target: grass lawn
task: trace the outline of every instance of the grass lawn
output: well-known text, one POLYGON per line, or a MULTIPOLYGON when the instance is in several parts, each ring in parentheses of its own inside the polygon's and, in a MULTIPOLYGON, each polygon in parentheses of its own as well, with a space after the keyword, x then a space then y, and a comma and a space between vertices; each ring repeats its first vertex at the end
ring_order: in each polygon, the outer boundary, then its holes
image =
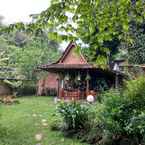
POLYGON ((61 133, 61 132, 50 131, 50 125, 53 121, 52 116, 55 111, 55 104, 53 103, 53 99, 48 97, 24 97, 19 99, 20 103, 21 104, 7 105, 2 105, 0 108, 0 112, 2 116, 0 118, 0 123, 1 127, 0 128, 1 129, 0 134, 0 145, 35 145, 39 143, 42 145, 84 145, 86 144, 80 143, 79 142, 79 141, 66 138, 65 139, 61 133), (35 136, 37 134, 42 134, 42 137, 43 136, 41 141, 36 141, 35 136), (47 126, 42 125, 44 120, 46 121, 47 126))

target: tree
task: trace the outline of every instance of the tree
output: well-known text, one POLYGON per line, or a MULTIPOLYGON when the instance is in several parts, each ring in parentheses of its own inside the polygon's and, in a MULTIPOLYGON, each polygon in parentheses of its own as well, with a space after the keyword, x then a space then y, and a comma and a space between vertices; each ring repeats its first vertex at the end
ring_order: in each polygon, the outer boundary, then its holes
POLYGON ((133 43, 129 44, 125 42, 119 43, 121 44, 117 47, 119 47, 120 53, 117 54, 117 56, 120 55, 122 55, 122 57, 126 59, 128 59, 129 63, 134 64, 144 64, 145 62, 145 29, 144 25, 145 27, 145 23, 144 21, 141 25, 137 25, 136 22, 132 22, 131 26, 130 27, 129 32, 132 38, 132 42, 133 43), (124 54, 125 54, 124 57, 123 54, 124 54))
POLYGON ((134 29, 132 33, 134 39, 133 40, 132 46, 131 44, 128 48, 128 58, 130 63, 137 64, 144 64, 145 62, 145 32, 144 34, 143 30, 139 29, 140 30, 134 29))
MULTIPOLYGON (((55 41, 49 40, 48 39, 47 35, 47 31, 43 31, 39 32, 40 31, 35 31, 32 33, 27 33, 24 29, 23 31, 16 28, 7 33, 4 30, 0 36, 0 46, 0 59, 4 60, 3 61, 3 65, 1 60, 1 67, 12 67, 16 69, 19 74, 18 76, 20 76, 24 79, 35 79, 36 75, 35 77, 33 73, 34 72, 38 65, 54 61, 57 59, 60 53, 58 50, 59 46, 55 41)), ((4 73, 6 77, 10 76, 8 74, 4 73)))
POLYGON ((42 64, 54 61, 58 58, 60 54, 57 48, 58 44, 54 42, 52 44, 52 41, 46 41, 42 42, 42 38, 38 37, 33 37, 29 39, 31 39, 24 47, 17 49, 14 50, 14 59, 16 62, 16 66, 21 69, 21 73, 26 76, 26 77, 30 79, 35 77, 33 73, 37 67, 41 64, 42 64))
POLYGON ((3 24, 3 20, 4 18, 1 14, 0 17, 0 26, 4 25, 3 24))
POLYGON ((50 39, 65 40, 71 39, 76 40, 81 40, 88 45, 92 60, 96 62, 98 64, 107 64, 107 59, 106 59, 109 55, 111 51, 109 47, 103 44, 107 42, 111 42, 115 37, 119 41, 124 41, 131 42, 131 39, 129 33, 130 22, 135 19, 137 23, 141 23, 145 17, 145 2, 142 0, 135 1, 127 0, 86 0, 52 0, 51 5, 48 9, 42 12, 38 18, 35 24, 41 27, 54 28, 57 30, 53 33, 49 34, 50 39))
POLYGON ((14 79, 20 78, 20 72, 16 68, 14 64, 11 59, 12 54, 13 56, 13 51, 7 43, 7 40, 1 36, 0 37, 0 77, 6 79, 16 78, 14 79))

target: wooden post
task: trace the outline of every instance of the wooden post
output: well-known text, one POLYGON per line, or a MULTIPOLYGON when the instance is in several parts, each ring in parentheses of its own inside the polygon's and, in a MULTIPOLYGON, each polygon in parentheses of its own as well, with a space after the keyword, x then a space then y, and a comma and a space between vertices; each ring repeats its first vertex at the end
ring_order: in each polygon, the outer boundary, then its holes
POLYGON ((65 101, 64 87, 64 79, 62 77, 61 82, 61 98, 62 96, 65 101))
POLYGON ((119 80, 118 76, 118 72, 116 72, 115 79, 115 89, 118 89, 119 80))
MULTIPOLYGON (((77 91, 76 100, 81 100, 80 95, 79 84, 78 86, 77 91)), ((80 83, 81 79, 80 72, 79 70, 78 72, 77 76, 78 74, 77 78, 78 84, 80 83)))
POLYGON ((89 80, 85 81, 87 82, 86 87, 86 96, 90 95, 89 94, 89 80))
POLYGON ((89 94, 89 82, 90 78, 88 70, 87 72, 86 83, 87 83, 86 86, 86 98, 89 94))
POLYGON ((61 99, 60 96, 60 80, 58 76, 57 80, 58 84, 57 89, 57 96, 60 100, 61 99))

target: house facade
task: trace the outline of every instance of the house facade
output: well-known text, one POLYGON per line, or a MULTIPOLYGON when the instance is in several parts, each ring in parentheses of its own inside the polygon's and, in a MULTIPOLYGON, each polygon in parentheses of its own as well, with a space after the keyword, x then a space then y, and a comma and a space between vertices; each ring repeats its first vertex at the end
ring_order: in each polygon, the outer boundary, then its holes
MULTIPOLYGON (((87 96, 91 94, 91 95, 95 96, 101 91, 105 90, 109 88, 114 87, 115 83, 115 72, 114 72, 110 69, 102 69, 87 62, 85 58, 80 52, 78 53, 76 44, 72 41, 68 46, 64 52, 61 57, 57 62, 50 64, 46 64, 39 66, 39 69, 46 71, 52 74, 55 74, 55 79, 50 79, 54 82, 51 86, 51 81, 47 80, 48 79, 44 80, 48 85, 47 87, 55 86, 57 94, 57 97, 61 99, 70 99, 68 100, 76 99, 74 100, 86 99, 87 96)), ((118 77, 121 78, 121 76, 118 77)))

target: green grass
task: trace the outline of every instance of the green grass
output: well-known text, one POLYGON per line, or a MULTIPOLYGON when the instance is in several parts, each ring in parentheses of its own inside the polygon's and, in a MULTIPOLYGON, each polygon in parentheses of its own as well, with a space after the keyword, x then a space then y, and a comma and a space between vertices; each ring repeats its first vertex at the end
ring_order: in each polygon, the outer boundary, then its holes
POLYGON ((52 131, 50 128, 50 125, 53 121, 53 115, 55 111, 55 104, 53 103, 53 99, 48 97, 29 97, 25 98, 19 98, 20 104, 8 105, 2 105, 0 108, 0 115, 1 113, 0 122, 0 126, 1 124, 0 131, 0 145, 36 145, 37 143, 41 143, 41 145, 85 145, 77 140, 73 139, 65 138, 61 132, 52 131), (35 135, 39 133, 43 133, 43 137, 41 141, 40 142, 36 141, 35 136, 35 135), (48 124, 47 128, 42 125, 42 119, 46 119, 48 124))

